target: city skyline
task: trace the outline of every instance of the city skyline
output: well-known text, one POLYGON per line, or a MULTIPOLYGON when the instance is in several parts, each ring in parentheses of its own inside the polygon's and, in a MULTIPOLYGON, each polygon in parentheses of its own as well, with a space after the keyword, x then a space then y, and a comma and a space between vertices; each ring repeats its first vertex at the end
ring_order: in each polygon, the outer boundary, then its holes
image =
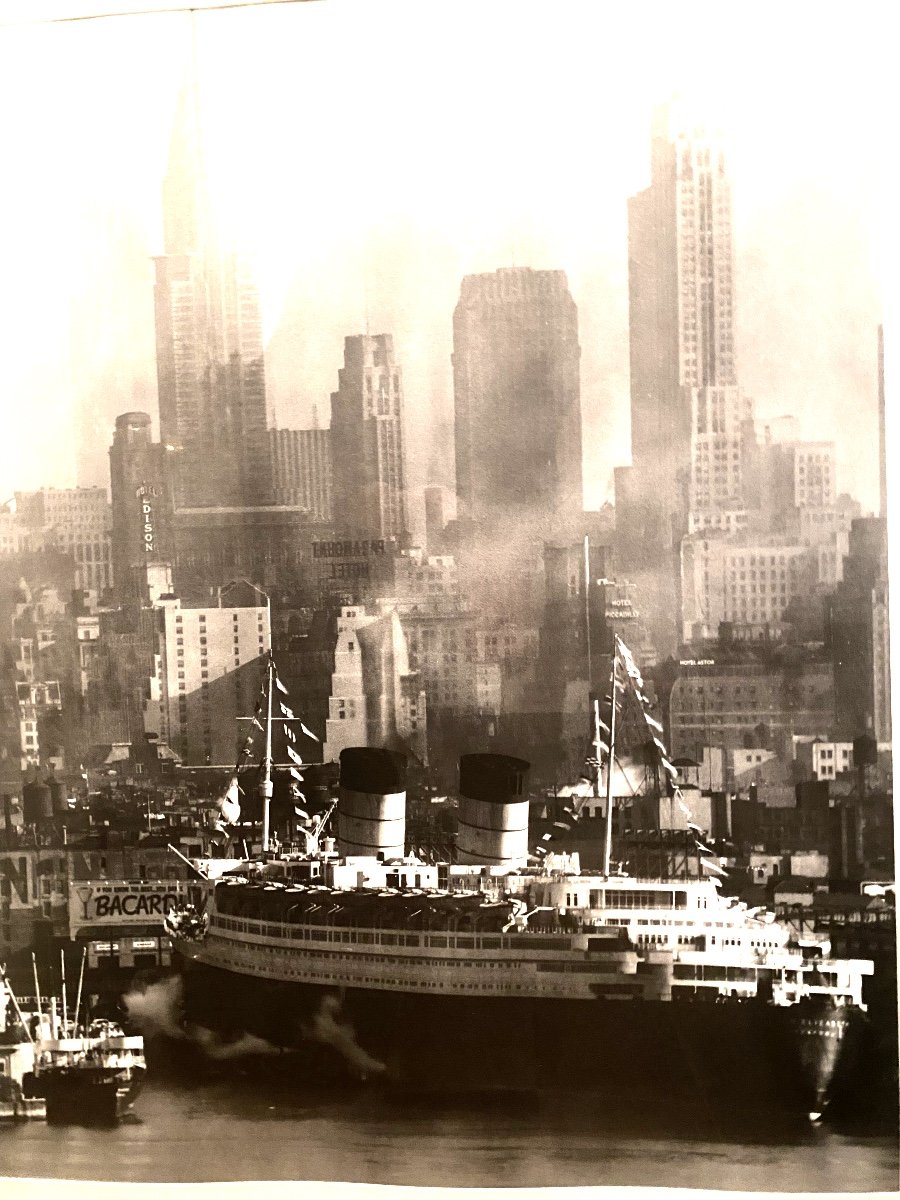
MULTIPOLYGON (((65 206, 48 187, 27 213, 8 196, 10 289, 20 302, 8 312, 14 452, 3 464, 8 490, 105 482, 105 452, 117 413, 140 408, 157 415, 151 258, 162 250, 161 193, 173 117, 192 56, 196 56, 210 176, 231 210, 224 215, 256 257, 271 421, 289 429, 312 424, 312 408, 324 411, 346 334, 390 332, 405 374, 413 509, 425 483, 454 484, 447 436, 452 428, 452 310, 464 275, 514 265, 565 270, 579 314, 587 506, 611 499, 611 470, 630 461, 626 201, 648 185, 651 109, 691 75, 690 60, 629 82, 636 49, 600 81, 587 79, 584 36, 604 29, 582 11, 566 7, 548 30, 530 5, 517 8, 516 38, 535 71, 540 45, 559 83, 559 57, 578 67, 564 86, 536 101, 498 50, 506 26, 496 12, 471 37, 461 25, 444 31, 461 64, 496 83, 479 98, 450 92, 448 67, 403 54, 430 25, 407 6, 385 5, 376 21, 393 74, 364 107, 362 84, 323 105, 308 105, 336 61, 351 65, 364 53, 327 5, 200 15, 193 48, 190 22, 173 15, 126 19, 99 31, 46 28, 3 30, 8 87, 36 53, 65 74, 72 54, 95 55, 99 71, 48 141, 50 112, 37 103, 5 149, 15 162, 36 141, 58 149, 52 166, 71 180, 65 206), (229 54, 247 36, 265 37, 265 70, 242 64, 254 85, 229 90, 229 54), (42 258, 35 264, 35 223, 43 218, 42 258), (378 182, 347 194, 349 176, 378 182), (38 354, 34 327, 37 310, 45 344, 38 354), (112 86, 119 100, 115 114, 103 102, 112 86), (383 161, 385 138, 396 142, 396 152, 383 161), (626 102, 610 117, 616 87, 626 102), (400 16, 405 37, 391 42, 400 16)), ((829 96, 811 54, 794 69, 791 85, 776 72, 766 96, 742 94, 748 69, 740 65, 729 83, 717 57, 708 80, 715 116, 727 135, 735 215, 738 368, 741 382, 761 418, 796 412, 803 437, 837 438, 848 410, 858 417, 858 441, 838 446, 839 485, 877 509, 877 324, 878 84, 862 78, 856 95, 829 96), (843 169, 831 162, 829 138, 840 138, 843 169)), ((863 38, 863 27, 840 31, 826 22, 811 35, 827 63, 843 37, 863 38)), ((624 16, 607 31, 625 46, 637 26, 624 16)), ((759 62, 785 66, 789 37, 759 62)), ((356 9, 361 44, 375 19, 356 9)), ((697 57, 722 25, 714 25, 690 51, 697 57)), ((665 56, 654 42, 647 62, 659 69, 665 56)))

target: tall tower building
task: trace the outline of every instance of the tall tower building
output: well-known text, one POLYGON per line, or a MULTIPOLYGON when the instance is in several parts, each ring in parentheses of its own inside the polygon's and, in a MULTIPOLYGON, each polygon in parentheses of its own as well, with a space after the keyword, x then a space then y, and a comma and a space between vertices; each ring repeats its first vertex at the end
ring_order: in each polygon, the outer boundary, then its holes
POLYGON ((339 389, 331 395, 331 437, 333 480, 333 520, 336 534, 404 542, 408 536, 405 476, 402 370, 395 359, 391 334, 358 335, 345 338, 344 365, 339 371, 339 389))
POLYGON ((885 399, 884 374, 884 327, 879 325, 877 341, 878 406, 879 420, 879 514, 883 520, 887 521, 887 453, 885 399))
POLYGON ((179 451, 175 462, 176 500, 180 507, 251 505, 270 501, 271 491, 266 424, 266 392, 258 292, 245 261, 223 246, 213 230, 200 153, 196 105, 192 92, 186 89, 180 103, 163 190, 165 254, 156 259, 155 297, 157 357, 161 441, 179 451))
POLYGON ((736 386, 731 192, 723 150, 717 139, 696 126, 673 104, 657 111, 653 127, 650 187, 628 200, 629 250, 630 351, 633 459, 650 462, 654 457, 685 462, 688 458, 692 388, 736 386))
POLYGON ((674 102, 656 112, 653 126, 650 186, 628 200, 632 478, 627 484, 633 502, 642 510, 630 539, 637 545, 670 544, 684 530, 686 509, 732 507, 742 503, 743 439, 751 435, 752 406, 737 388, 734 328, 735 316, 731 189, 720 139, 698 126, 683 107, 674 102))
POLYGON ((577 308, 569 292, 565 272, 514 268, 464 278, 454 317, 454 370, 456 471, 459 519, 482 529, 532 528, 548 534, 583 511, 581 421, 577 308))

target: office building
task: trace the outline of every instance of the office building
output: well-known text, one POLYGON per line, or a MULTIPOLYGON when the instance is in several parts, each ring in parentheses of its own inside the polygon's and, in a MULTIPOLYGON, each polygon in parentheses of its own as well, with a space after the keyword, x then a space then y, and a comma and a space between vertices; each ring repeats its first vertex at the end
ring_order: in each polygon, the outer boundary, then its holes
POLYGON ((755 541, 743 536, 729 537, 713 530, 684 536, 680 548, 682 611, 681 641, 686 642, 715 640, 724 621, 736 626, 779 628, 789 605, 795 597, 805 594, 816 581, 812 575, 810 551, 803 545, 780 543, 773 539, 755 541))
POLYGON ((33 550, 56 551, 71 557, 75 565, 75 587, 100 594, 113 586, 113 571, 111 541, 111 509, 106 489, 101 487, 79 487, 70 489, 45 488, 29 493, 16 493, 17 519, 29 533, 29 548, 33 550))
POLYGON ((331 430, 314 428, 301 430, 273 429, 268 430, 271 473, 275 504, 297 507, 306 511, 316 522, 329 523, 332 519, 332 477, 331 430))
POLYGON ((582 480, 582 450, 577 309, 563 271, 508 268, 464 278, 454 316, 453 372, 454 378, 457 517, 480 532, 503 536, 511 530, 545 537, 577 520, 583 509, 582 480))
POLYGON ((374 615, 357 606, 342 608, 337 618, 337 635, 334 653, 334 668, 326 729, 324 761, 338 761, 341 750, 351 746, 370 746, 404 751, 422 763, 427 760, 426 719, 426 699, 417 673, 410 669, 406 641, 397 612, 393 609, 374 615))
POLYGON ((150 696, 145 711, 145 729, 169 745, 187 765, 234 764, 241 744, 252 731, 248 722, 238 719, 252 717, 263 677, 264 662, 271 645, 268 606, 223 604, 221 593, 219 606, 183 607, 179 598, 160 599, 156 606, 156 647, 154 671, 150 681, 150 696))
POLYGON ((832 508, 836 502, 836 463, 835 446, 833 442, 775 441, 768 438, 756 448, 755 475, 755 493, 752 498, 771 522, 784 526, 796 520, 795 510, 832 508))
POLYGON ((747 502, 746 478, 748 463, 748 440, 752 432, 752 403, 737 387, 704 387, 691 390, 691 428, 690 479, 688 502, 690 514, 700 521, 708 514, 717 514, 742 508, 747 502))
POLYGON ((401 366, 396 362, 391 334, 358 335, 345 338, 343 367, 339 371, 339 388, 331 397, 331 436, 333 471, 333 523, 337 535, 406 543, 408 532, 403 415, 403 390, 401 366))
POLYGON ((717 659, 697 660, 681 667, 669 698, 669 748, 673 756, 688 756, 702 763, 705 748, 718 747, 726 751, 755 749, 771 750, 786 762, 793 754, 792 740, 796 735, 825 736, 832 729, 835 680, 831 662, 812 656, 783 666, 773 661, 722 661, 721 652, 717 659))
POLYGON ((303 595, 311 603, 319 582, 313 578, 314 554, 318 540, 327 531, 312 523, 306 509, 282 505, 236 506, 215 505, 206 507, 180 508, 173 514, 174 576, 177 593, 192 603, 203 603, 217 587, 224 586, 237 579, 246 579, 265 589, 303 595))
POLYGON ((877 343, 878 403, 879 425, 879 482, 880 486, 879 501, 879 514, 886 522, 887 518, 887 452, 886 429, 885 391, 884 382, 884 327, 879 325, 877 343))
POLYGON ((172 447, 176 504, 188 506, 259 504, 271 500, 263 347, 258 292, 247 262, 225 246, 215 232, 203 174, 196 99, 188 89, 181 98, 163 191, 164 254, 156 258, 155 306, 158 386, 161 442, 172 447))
POLYGON ((849 542, 849 553, 844 561, 843 579, 828 602, 827 628, 835 675, 835 720, 837 737, 848 741, 867 733, 880 744, 891 741, 891 716, 889 603, 886 521, 879 518, 862 518, 852 521, 849 542))
POLYGON ((629 508, 624 549, 639 561, 642 554, 676 542, 685 522, 684 508, 733 502, 738 490, 734 464, 748 405, 737 390, 734 330, 734 282, 731 191, 721 141, 698 125, 684 107, 675 102, 657 111, 653 126, 650 186, 629 200, 629 314, 633 480, 623 499, 629 508), (689 498, 689 476, 695 495, 689 498))

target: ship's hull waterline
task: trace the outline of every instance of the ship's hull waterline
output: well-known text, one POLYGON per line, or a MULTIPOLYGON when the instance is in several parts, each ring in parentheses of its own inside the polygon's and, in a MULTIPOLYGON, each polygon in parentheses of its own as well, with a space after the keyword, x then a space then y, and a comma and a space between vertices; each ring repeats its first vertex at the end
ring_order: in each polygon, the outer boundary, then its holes
POLYGON ((377 1081, 405 1092, 451 1096, 458 1093, 582 1091, 627 1104, 687 1103, 695 1107, 803 1117, 820 1114, 834 1098, 845 1099, 865 1018, 857 1009, 810 1001, 782 1008, 760 1000, 672 1001, 442 995, 360 988, 339 988, 266 979, 213 966, 175 952, 175 963, 183 981, 184 1019, 233 1038, 247 1032, 289 1052, 298 1082, 377 1081))

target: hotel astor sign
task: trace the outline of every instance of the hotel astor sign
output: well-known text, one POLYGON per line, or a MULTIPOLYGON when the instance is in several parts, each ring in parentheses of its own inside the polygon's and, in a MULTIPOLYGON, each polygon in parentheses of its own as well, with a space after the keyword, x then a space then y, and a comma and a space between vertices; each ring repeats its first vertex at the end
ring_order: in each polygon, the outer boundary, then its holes
POLYGON ((184 897, 184 883, 176 880, 150 881, 120 881, 102 880, 71 882, 69 888, 69 920, 71 936, 76 937, 80 930, 87 927, 137 925, 161 929, 166 913, 184 897))

